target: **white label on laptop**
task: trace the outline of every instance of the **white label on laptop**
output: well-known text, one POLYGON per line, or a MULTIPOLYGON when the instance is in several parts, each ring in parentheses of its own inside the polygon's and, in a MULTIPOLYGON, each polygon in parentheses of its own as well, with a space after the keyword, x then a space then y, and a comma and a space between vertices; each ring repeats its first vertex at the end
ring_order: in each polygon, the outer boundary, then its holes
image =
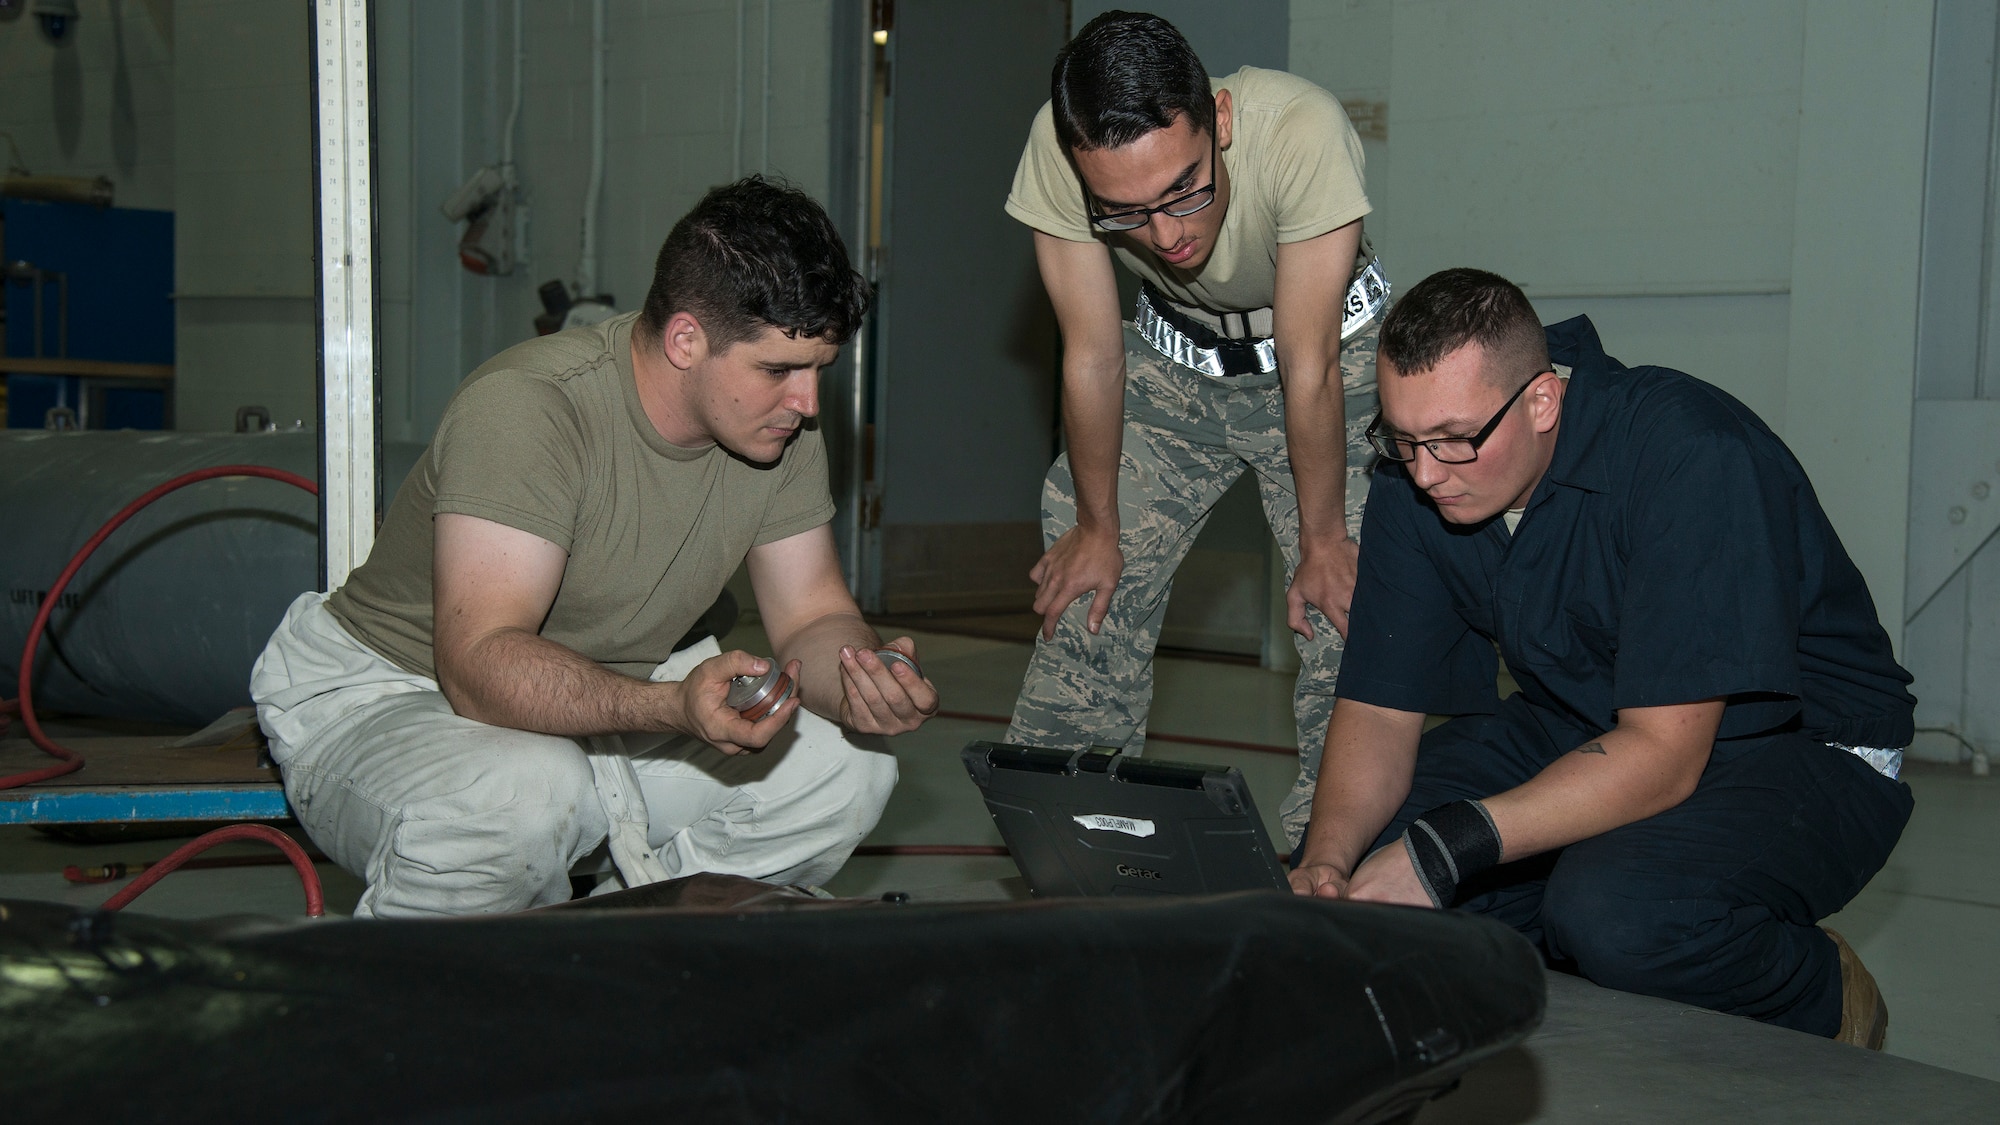
POLYGON ((1140 838, 1150 837, 1157 831, 1153 820, 1138 819, 1106 814, 1073 815, 1073 821, 1088 829, 1119 832, 1140 838))

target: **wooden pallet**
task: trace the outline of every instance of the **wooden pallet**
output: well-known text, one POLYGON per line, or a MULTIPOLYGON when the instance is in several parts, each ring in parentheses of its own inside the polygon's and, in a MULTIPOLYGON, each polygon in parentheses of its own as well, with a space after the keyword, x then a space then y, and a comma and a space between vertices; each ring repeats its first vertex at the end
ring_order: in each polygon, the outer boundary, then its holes
MULTIPOLYGON (((86 759, 83 769, 39 784, 0 791, 0 824, 63 824, 198 820, 277 820, 291 817, 276 767, 264 762, 263 740, 251 731, 236 731, 204 745, 187 745, 190 740, 153 737, 101 737, 65 739, 62 744, 86 759)), ((41 768, 56 762, 25 739, 0 740, 0 777, 41 768)))

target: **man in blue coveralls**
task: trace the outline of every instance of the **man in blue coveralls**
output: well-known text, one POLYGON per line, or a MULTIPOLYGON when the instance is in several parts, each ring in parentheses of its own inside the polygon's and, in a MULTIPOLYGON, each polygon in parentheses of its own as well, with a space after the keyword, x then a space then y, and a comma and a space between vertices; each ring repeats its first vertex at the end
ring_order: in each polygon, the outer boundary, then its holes
POLYGON ((1474 910, 1514 925, 1552 961, 1595 982, 1880 1048, 1888 1015, 1875 981, 1844 941, 1815 923, 1843 907, 1885 862, 1913 808, 1909 788, 1896 778, 1913 729, 1913 701, 1867 590, 1789 449, 1749 410, 1721 390, 1674 370, 1626 367, 1608 356, 1584 317, 1543 329, 1522 291, 1495 274, 1458 268, 1414 286, 1383 322, 1379 347, 1381 413, 1369 435, 1382 458, 1369 495, 1350 634, 1309 830, 1290 879, 1298 893, 1474 910), (1521 691, 1496 698, 1496 648, 1521 691), (1425 733, 1427 713, 1456 717, 1425 733))

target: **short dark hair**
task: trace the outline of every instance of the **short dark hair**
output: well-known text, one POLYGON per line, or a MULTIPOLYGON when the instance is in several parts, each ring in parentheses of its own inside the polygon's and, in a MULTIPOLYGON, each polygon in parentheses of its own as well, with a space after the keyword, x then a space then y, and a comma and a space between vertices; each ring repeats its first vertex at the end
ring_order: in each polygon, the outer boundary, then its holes
POLYGON ((668 320, 677 312, 688 312, 700 322, 709 346, 719 352, 772 326, 792 337, 822 338, 844 344, 860 326, 872 298, 871 286, 851 266, 845 245, 823 207, 799 189, 754 175, 710 190, 672 229, 661 246, 638 324, 654 349, 668 320))
POLYGON ((1192 48, 1173 25, 1156 15, 1113 10, 1092 19, 1058 53, 1051 74, 1051 103, 1057 136, 1065 150, 1118 148, 1158 129, 1169 128, 1179 116, 1186 115, 1197 133, 1215 127, 1215 103, 1208 75, 1192 48))
MULTIPOLYGON (((1376 354, 1405 376, 1429 372, 1446 356, 1469 343, 1476 343, 1491 353, 1516 359, 1540 372, 1549 366, 1546 336, 1536 312, 1520 288, 1498 274, 1471 268, 1453 268, 1434 273, 1403 294, 1383 319, 1376 354)), ((1520 373, 1508 370, 1510 380, 1520 373)))

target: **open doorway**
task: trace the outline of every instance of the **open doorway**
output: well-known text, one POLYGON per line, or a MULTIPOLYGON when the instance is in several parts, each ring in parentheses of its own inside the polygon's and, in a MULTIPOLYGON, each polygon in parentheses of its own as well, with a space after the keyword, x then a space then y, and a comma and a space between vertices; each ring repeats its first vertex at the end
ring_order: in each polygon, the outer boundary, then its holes
POLYGON ((1048 64, 1066 36, 1067 4, 1052 0, 880 0, 872 6, 874 61, 870 92, 868 263, 880 295, 871 335, 865 454, 870 474, 862 497, 864 605, 877 613, 1025 609, 1033 598, 1027 572, 1040 552, 1040 480, 1056 448, 1056 332, 1026 234, 1001 208, 1027 127, 1046 96, 1048 64))
MULTIPOLYGON (((1033 116, 1048 97, 1049 66, 1073 28, 1111 5, 1050 2, 873 0, 869 28, 878 45, 870 63, 869 131, 860 149, 868 200, 866 261, 882 293, 870 335, 862 481, 855 484, 860 559, 857 586, 865 607, 878 614, 948 616, 964 630, 1025 641, 1035 631, 1029 570, 1042 552, 1039 512, 1043 473, 1059 448, 1059 340, 1034 262, 1030 233, 1001 210, 1033 116)), ((1251 485, 1228 492, 1184 564, 1164 628, 1162 646, 1250 660, 1293 658, 1283 634, 1282 568, 1251 485)), ((1211 73, 1285 64, 1289 15, 1283 3, 1259 3, 1247 12, 1167 11, 1197 42, 1211 73)), ((1120 269, 1126 309, 1138 286, 1120 269)))

